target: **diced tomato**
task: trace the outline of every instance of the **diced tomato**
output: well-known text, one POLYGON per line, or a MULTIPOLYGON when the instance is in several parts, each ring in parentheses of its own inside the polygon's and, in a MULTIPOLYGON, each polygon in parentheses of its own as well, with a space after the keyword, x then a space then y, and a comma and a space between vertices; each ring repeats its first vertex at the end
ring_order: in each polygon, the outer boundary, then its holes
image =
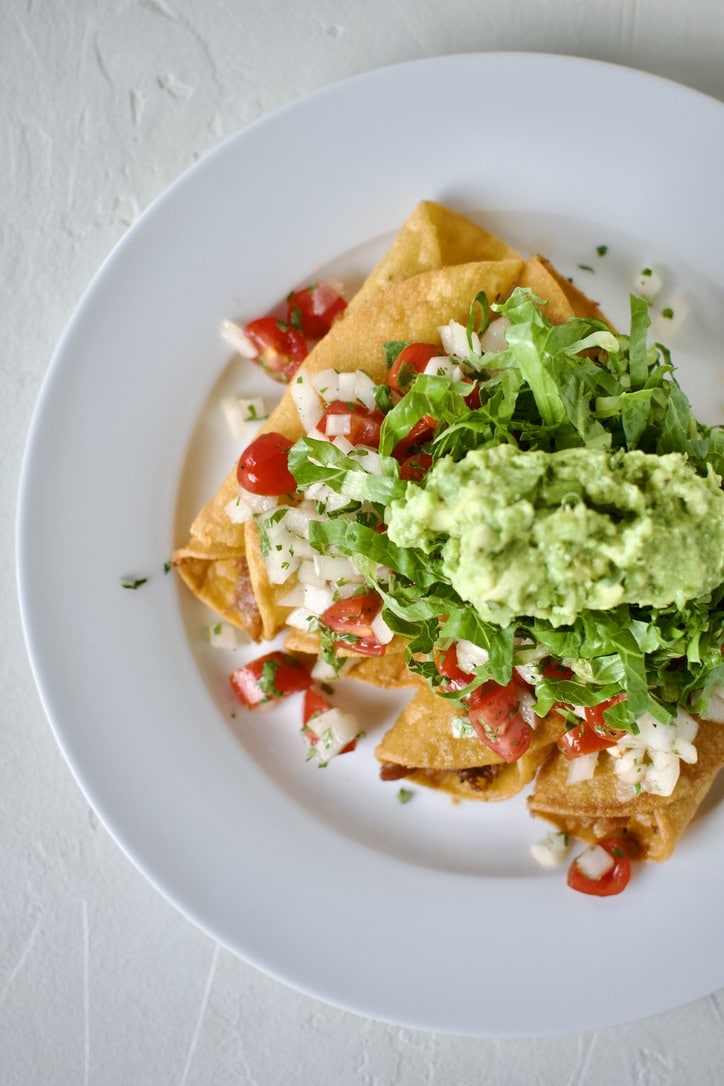
POLYGON ((306 690, 311 684, 311 676, 304 666, 293 657, 280 651, 276 651, 264 655, 236 669, 230 676, 230 683, 235 694, 244 707, 252 709, 276 701, 281 700, 294 693, 306 690))
POLYGON ((432 464, 432 454, 422 451, 420 452, 414 452, 401 462, 399 473, 399 477, 404 481, 411 481, 418 482, 422 480, 427 473, 432 464))
POLYGON ((367 656, 383 656, 386 651, 386 645, 380 642, 372 631, 371 624, 381 608, 381 600, 376 593, 370 592, 335 601, 323 614, 321 621, 342 639, 348 637, 352 639, 348 643, 350 650, 356 654, 367 656))
POLYGON ((241 455, 237 465, 237 480, 240 486, 254 494, 273 496, 296 492, 297 484, 288 467, 288 455, 293 443, 285 436, 276 432, 267 432, 254 439, 241 455))
POLYGON ((303 711, 303 724, 306 726, 312 718, 317 716, 327 711, 331 708, 331 704, 311 686, 305 691, 303 711))
POLYGON ((614 734, 617 740, 624 733, 615 729, 610 727, 607 723, 604 716, 605 711, 612 706, 626 699, 626 694, 623 692, 603 701, 597 705, 592 707, 586 707, 584 711, 587 724, 596 732, 606 737, 614 734))
MULTIPOLYGON (((478 409, 481 405, 480 389, 477 384, 476 384, 470 394, 464 397, 467 406, 472 410, 478 409)), ((468 378, 462 378, 467 382, 474 383, 468 378)))
POLYGON ((290 293, 287 298, 287 322, 292 328, 300 330, 305 337, 316 340, 321 339, 330 328, 335 318, 345 309, 347 304, 344 298, 330 283, 323 281, 290 293))
POLYGON ((399 353, 388 374, 388 385, 395 393, 404 394, 408 391, 417 375, 423 372, 431 358, 440 356, 442 351, 441 347, 425 343, 411 343, 404 347, 399 353))
POLYGON ((437 423, 433 417, 426 414, 411 428, 407 435, 396 444, 392 454, 397 460, 401 462, 407 459, 416 446, 420 446, 431 440, 434 436, 437 423))
MULTIPOLYGON (((311 722, 317 720, 333 706, 311 686, 305 693, 303 712, 303 730, 305 738, 310 746, 314 747, 319 743, 320 732, 309 726, 311 722)), ((355 750, 357 743, 357 738, 353 738, 339 750, 337 754, 343 754, 355 750)))
POLYGON ((617 894, 624 890, 630 880, 631 872, 631 866, 630 861, 624 849, 618 840, 611 838, 597 842, 598 846, 605 850, 614 860, 613 867, 597 879, 593 879, 584 874, 579 865, 577 857, 569 868, 567 879, 568 886, 579 892, 597 896, 609 896, 617 894))
POLYGON ((318 424, 318 429, 323 433, 327 434, 327 421, 330 416, 348 416, 350 421, 349 426, 349 432, 342 435, 354 445, 363 445, 373 448, 379 447, 381 425, 384 420, 384 414, 377 409, 370 410, 360 403, 349 403, 339 400, 335 400, 330 403, 325 410, 318 424))
POLYGON ((258 355, 254 360, 275 380, 281 383, 288 383, 308 353, 308 349, 305 337, 299 330, 271 316, 267 316, 255 320, 246 325, 244 331, 258 351, 258 355))
POLYGON ((557 745, 567 759, 571 760, 583 755, 600 751, 612 747, 625 732, 608 728, 606 735, 601 731, 595 730, 585 722, 575 725, 567 731, 559 738, 557 745))
POLYGON ((445 683, 441 684, 443 689, 450 692, 463 689, 473 681, 474 676, 463 671, 459 666, 457 652, 457 646, 454 642, 441 657, 436 659, 436 668, 440 675, 444 677, 445 683))
POLYGON ((468 699, 468 719, 479 737, 507 763, 516 762, 529 748, 533 730, 522 715, 520 709, 522 697, 529 695, 523 686, 514 679, 506 687, 490 681, 477 688, 468 699))
POLYGON ((381 608, 381 599, 375 592, 367 592, 347 598, 340 599, 334 602, 322 615, 322 622, 335 633, 346 634, 361 638, 374 638, 371 627, 372 622, 381 608))
POLYGON ((385 655, 387 646, 372 635, 371 637, 363 637, 356 641, 350 643, 349 647, 354 653, 365 656, 374 657, 380 657, 385 655))

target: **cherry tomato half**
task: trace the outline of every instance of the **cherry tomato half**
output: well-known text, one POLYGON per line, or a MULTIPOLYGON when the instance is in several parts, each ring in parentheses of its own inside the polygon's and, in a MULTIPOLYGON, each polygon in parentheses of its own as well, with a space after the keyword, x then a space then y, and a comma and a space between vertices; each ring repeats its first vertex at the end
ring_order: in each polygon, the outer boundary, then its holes
POLYGON ((285 698, 291 694, 308 689, 312 681, 309 672, 294 658, 280 651, 276 651, 264 655, 236 669, 230 676, 230 683, 237 698, 247 708, 253 709, 285 698))
POLYGON ((306 340, 301 331, 271 316, 267 316, 255 320, 246 325, 244 331, 258 351, 255 361, 275 380, 281 383, 288 383, 308 353, 306 340))
POLYGON ((328 282, 323 281, 291 293, 287 298, 287 323, 293 328, 300 330, 305 337, 316 340, 322 338, 330 328, 334 320, 346 307, 346 302, 342 295, 328 282))
POLYGON ((611 838, 597 842, 598 846, 606 851, 614 862, 612 867, 598 878, 593 879, 583 873, 576 857, 569 869, 567 879, 568 886, 577 891, 596 896, 611 896, 622 892, 628 884, 631 874, 631 863, 624 849, 618 840, 611 838))
POLYGON ((241 455, 237 465, 237 480, 240 486, 254 494, 276 496, 296 491, 297 484, 288 467, 288 455, 293 443, 284 435, 274 432, 267 432, 254 439, 241 455))
POLYGON ((615 745, 624 732, 608 728, 608 736, 592 728, 585 721, 575 725, 564 733, 557 742, 558 747, 568 760, 609 748, 615 745))
POLYGON ((404 481, 411 481, 418 482, 422 480, 432 465, 432 454, 422 451, 420 452, 414 452, 401 462, 399 472, 399 477, 404 481))
POLYGON ((522 715, 520 709, 522 697, 528 693, 515 679, 506 686, 502 686, 492 681, 487 682, 473 691, 468 700, 468 719, 479 737, 507 763, 516 762, 529 748, 533 730, 522 715))
POLYGON ((626 694, 622 692, 592 707, 586 707, 584 711, 586 720, 591 729, 604 736, 615 735, 617 739, 623 734, 623 732, 613 728, 606 722, 604 714, 607 709, 614 705, 626 699, 626 694))
POLYGON ((380 410, 370 410, 360 403, 349 403, 339 400, 334 400, 327 406, 317 427, 322 433, 327 434, 327 422, 330 416, 349 416, 349 431, 342 435, 354 445, 363 445, 373 448, 378 448, 380 439, 380 432, 384 416, 380 410))
POLYGON ((408 391, 416 377, 423 372, 430 359, 441 355, 441 347, 425 343, 412 343, 407 345, 401 350, 390 369, 388 376, 388 386, 396 393, 403 395, 408 391))
POLYGON ((457 652, 457 646, 454 642, 441 657, 435 660, 437 671, 446 681, 441 685, 443 690, 450 692, 463 689, 473 681, 474 676, 463 671, 459 666, 457 652))
POLYGON ((372 622, 381 608, 381 600, 375 592, 367 592, 347 598, 339 599, 326 609, 322 616, 322 622, 335 633, 347 634, 361 638, 374 638, 371 627, 372 622))
POLYGON ((432 416, 425 414, 395 446, 392 455, 401 462, 407 459, 415 448, 428 442, 434 437, 437 423, 432 416))

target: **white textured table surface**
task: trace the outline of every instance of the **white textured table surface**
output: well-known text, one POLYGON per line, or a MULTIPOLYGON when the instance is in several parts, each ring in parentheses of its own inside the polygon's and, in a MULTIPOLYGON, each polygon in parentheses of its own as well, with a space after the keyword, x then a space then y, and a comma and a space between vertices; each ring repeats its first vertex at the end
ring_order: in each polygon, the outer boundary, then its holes
MULTIPOLYGON (((0 195, 3 264, 1 477, 2 577, 6 616, 0 632, 3 754, 0 765, 0 1086, 233 1083, 396 1084, 698 1084, 719 1082, 724 1045, 724 992, 667 1014, 602 1033, 529 1040, 462 1039, 395 1028, 328 1007, 267 978, 219 948, 169 906, 131 865, 88 809, 56 746, 37 696, 24 649, 15 597, 13 540, 16 493, 22 450, 33 405, 55 344, 81 293, 105 255, 146 206, 191 163, 256 118, 316 88, 355 73, 412 58, 465 51, 518 50, 571 53, 655 71, 724 100, 724 10, 719 0, 508 0, 412 0, 289 4, 284 0, 161 0, 42 3, 7 1, 0 6, 3 120, 0 195)), ((722 953, 718 934, 712 932, 712 953, 722 953)))

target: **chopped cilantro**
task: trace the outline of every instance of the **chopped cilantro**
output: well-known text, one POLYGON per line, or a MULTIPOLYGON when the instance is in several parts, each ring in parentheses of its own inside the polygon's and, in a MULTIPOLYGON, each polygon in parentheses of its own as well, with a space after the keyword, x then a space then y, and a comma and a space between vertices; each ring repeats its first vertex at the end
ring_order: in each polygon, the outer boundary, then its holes
POLYGON ((163 566, 163 570, 164 574, 168 574, 171 570, 172 566, 170 561, 165 561, 163 566))
POLYGON ((148 578, 144 577, 140 578, 121 576, 120 581, 121 586, 125 589, 136 590, 148 581, 148 578))
POLYGON ((275 681, 277 673, 281 665, 281 661, 277 659, 270 659, 265 661, 262 667, 262 671, 258 681, 260 688, 265 695, 266 699, 276 698, 283 696, 283 692, 276 687, 275 681))
POLYGON ((674 315, 674 310, 670 307, 664 307, 661 312, 661 316, 667 319, 673 319, 674 315))
POLYGON ((599 256, 605 256, 608 251, 608 246, 604 244, 596 246, 596 251, 599 256))
POLYGON ((413 797, 413 793, 411 790, 401 787, 397 793, 397 799, 401 804, 405 804, 409 802, 413 797))
POLYGON ((579 263, 577 266, 580 270, 584 270, 593 273, 595 269, 591 265, 579 263))

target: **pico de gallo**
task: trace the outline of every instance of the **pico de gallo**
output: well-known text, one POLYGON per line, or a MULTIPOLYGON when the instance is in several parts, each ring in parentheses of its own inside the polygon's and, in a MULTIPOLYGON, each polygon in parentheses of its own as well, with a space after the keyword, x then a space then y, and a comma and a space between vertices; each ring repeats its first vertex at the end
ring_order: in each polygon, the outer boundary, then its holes
MULTIPOLYGON (((611 757, 621 790, 670 795, 677 784, 680 762, 696 761, 697 716, 722 714, 724 685, 721 563, 691 588, 632 599, 603 584, 597 606, 564 611, 549 603, 518 612, 487 598, 473 606, 459 588, 460 553, 450 546, 451 511, 437 500, 450 464, 458 468, 502 450, 515 471, 541 470, 551 491, 557 485, 550 468, 583 449, 615 474, 630 464, 677 472, 716 523, 712 547, 721 551, 723 435, 694 421, 665 348, 646 346, 647 304, 632 296, 630 335, 616 336, 602 321, 578 319, 553 327, 530 292, 517 288, 505 303, 490 305, 483 294, 472 300, 467 327, 453 322, 439 329, 440 343, 387 343, 388 383, 376 385, 366 373, 298 370, 311 340, 324 334, 345 305, 334 289, 321 284, 289 295, 287 319, 271 326, 268 318, 247 324, 248 355, 278 381, 287 382, 306 436, 294 443, 280 433, 264 432, 247 446, 238 462, 239 495, 226 509, 234 523, 255 518, 270 584, 289 588, 278 601, 288 609, 287 626, 319 636, 322 663, 313 677, 285 659, 269 661, 234 673, 231 686, 249 708, 304 690, 303 732, 321 764, 354 748, 360 730, 311 686, 312 681, 340 676, 349 657, 383 656, 395 637, 405 640, 408 669, 425 679, 438 696, 456 702, 466 726, 507 764, 525 755, 540 717, 558 712, 567 725, 557 745, 570 764, 570 782, 591 778, 601 757, 611 757)), ((602 896, 620 893, 630 878, 630 863, 620 842, 606 838, 576 858, 567 879, 574 890, 602 896)), ((568 483, 550 502, 578 507, 589 498, 568 483)))

